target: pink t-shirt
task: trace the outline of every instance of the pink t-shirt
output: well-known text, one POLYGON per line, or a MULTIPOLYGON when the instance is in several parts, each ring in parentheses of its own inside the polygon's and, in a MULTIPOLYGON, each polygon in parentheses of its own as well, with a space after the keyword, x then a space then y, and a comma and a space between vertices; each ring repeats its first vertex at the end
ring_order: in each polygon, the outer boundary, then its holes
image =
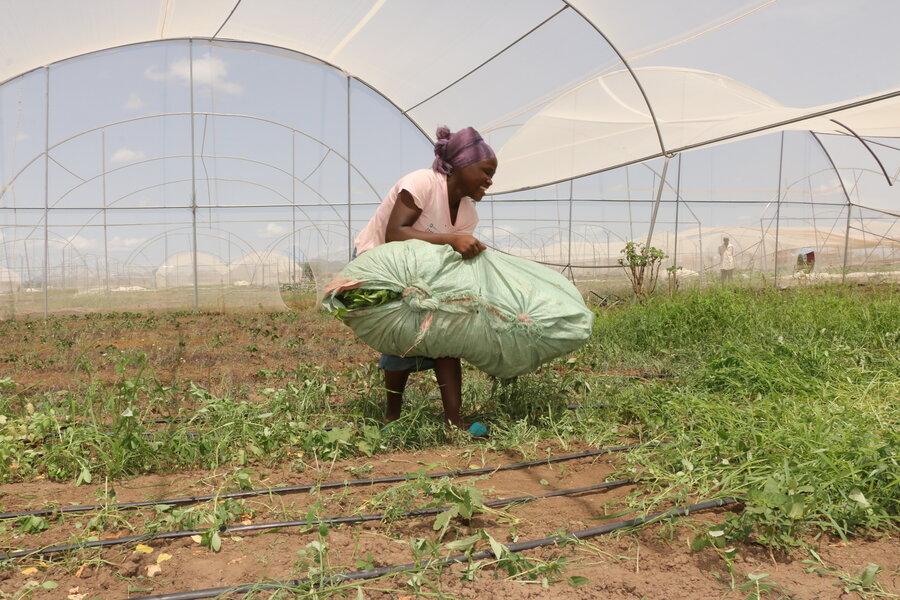
POLYGON ((447 176, 429 168, 414 171, 401 178, 391 189, 380 205, 371 219, 355 240, 355 245, 358 255, 385 242, 386 226, 400 191, 405 189, 412 197, 416 205, 422 212, 411 228, 418 230, 437 233, 472 234, 478 222, 478 217, 474 202, 468 197, 463 198, 460 203, 455 224, 451 224, 447 186, 447 176))

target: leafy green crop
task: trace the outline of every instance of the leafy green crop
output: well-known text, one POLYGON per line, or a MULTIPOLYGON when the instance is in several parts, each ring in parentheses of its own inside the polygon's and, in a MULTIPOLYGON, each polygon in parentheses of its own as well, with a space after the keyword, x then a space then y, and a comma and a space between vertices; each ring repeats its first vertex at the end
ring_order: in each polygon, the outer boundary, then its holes
POLYGON ((345 314, 350 311, 365 308, 369 308, 383 305, 401 299, 401 293, 392 290, 382 289, 381 290, 360 288, 346 291, 336 297, 344 304, 344 308, 339 308, 332 312, 332 316, 342 320, 345 314))
POLYGON ((347 291, 340 295, 340 298, 347 308, 349 310, 361 308, 378 306, 396 300, 400 298, 400 293, 390 290, 383 289, 379 290, 363 289, 361 288, 347 291))

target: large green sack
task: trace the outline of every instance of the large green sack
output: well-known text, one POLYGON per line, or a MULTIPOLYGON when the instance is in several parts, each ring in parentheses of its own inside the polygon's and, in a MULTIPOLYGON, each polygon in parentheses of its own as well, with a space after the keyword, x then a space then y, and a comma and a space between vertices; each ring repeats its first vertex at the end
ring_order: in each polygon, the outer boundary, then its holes
POLYGON ((578 290, 561 274, 529 260, 487 250, 472 259, 464 259, 448 245, 438 245, 418 240, 384 244, 366 252, 345 266, 326 289, 323 304, 328 311, 339 317, 366 343, 382 353, 404 356, 460 357, 492 376, 507 378, 531 372, 543 363, 579 348, 590 337, 594 314, 586 306, 578 290), (342 299, 343 292, 354 290, 389 290, 400 298, 377 306, 349 309, 342 299))

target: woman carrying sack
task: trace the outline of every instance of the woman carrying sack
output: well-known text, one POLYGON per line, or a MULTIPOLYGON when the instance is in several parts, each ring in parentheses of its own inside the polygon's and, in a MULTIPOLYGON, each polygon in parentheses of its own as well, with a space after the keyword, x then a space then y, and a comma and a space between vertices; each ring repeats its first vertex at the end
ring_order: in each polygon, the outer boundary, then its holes
MULTIPOLYGON (((468 127, 453 133, 446 127, 439 127, 434 148, 435 158, 431 168, 417 170, 404 176, 393 186, 370 221, 355 240, 356 253, 361 254, 383 243, 416 239, 435 244, 448 244, 465 259, 471 259, 487 248, 472 235, 478 220, 475 203, 481 200, 490 186, 498 165, 495 153, 474 128, 468 127)), ((439 386, 446 422, 461 429, 462 373, 460 359, 456 357, 404 357, 382 354, 378 365, 384 372, 387 395, 385 418, 390 423, 400 417, 404 392, 410 373, 433 368, 439 386)), ((468 430, 475 436, 486 433, 483 425, 475 422, 468 430)))

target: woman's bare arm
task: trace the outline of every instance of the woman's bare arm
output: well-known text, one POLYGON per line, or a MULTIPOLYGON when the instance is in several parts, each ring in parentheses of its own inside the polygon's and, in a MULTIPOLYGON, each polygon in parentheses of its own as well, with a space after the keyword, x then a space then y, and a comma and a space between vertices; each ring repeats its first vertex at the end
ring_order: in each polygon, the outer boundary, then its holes
POLYGON ((405 190, 401 190, 395 203, 387 224, 385 238, 387 242, 417 239, 436 244, 445 244, 449 245, 467 259, 474 257, 486 248, 476 237, 466 234, 443 234, 416 230, 412 226, 423 212, 418 208, 409 192, 405 190))

